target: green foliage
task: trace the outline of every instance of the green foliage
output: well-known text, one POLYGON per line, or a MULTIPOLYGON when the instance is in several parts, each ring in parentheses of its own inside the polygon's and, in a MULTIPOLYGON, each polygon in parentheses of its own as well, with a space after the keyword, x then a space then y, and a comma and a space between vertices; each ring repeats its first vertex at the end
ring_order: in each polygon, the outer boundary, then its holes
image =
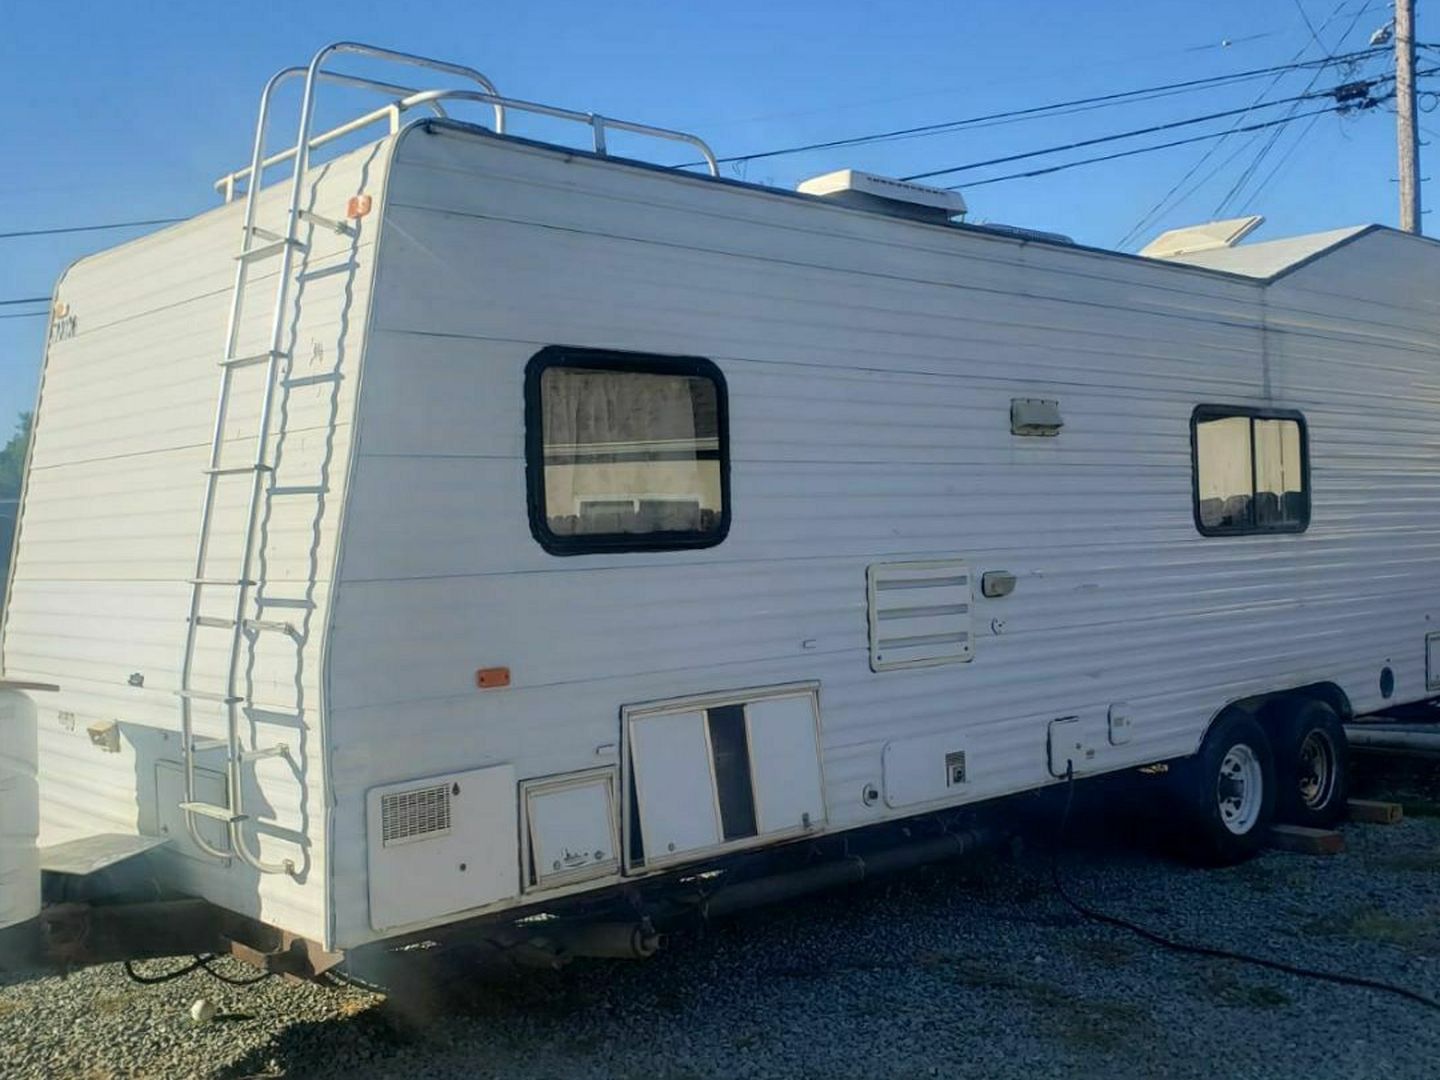
POLYGON ((19 416, 15 433, 0 452, 0 596, 3 596, 14 536, 28 443, 31 429, 32 413, 23 411, 19 416))
POLYGON ((0 514, 13 518, 13 503, 6 504, 2 500, 17 500, 20 494, 25 460, 33 415, 29 412, 22 412, 19 416, 15 432, 0 453, 0 514))

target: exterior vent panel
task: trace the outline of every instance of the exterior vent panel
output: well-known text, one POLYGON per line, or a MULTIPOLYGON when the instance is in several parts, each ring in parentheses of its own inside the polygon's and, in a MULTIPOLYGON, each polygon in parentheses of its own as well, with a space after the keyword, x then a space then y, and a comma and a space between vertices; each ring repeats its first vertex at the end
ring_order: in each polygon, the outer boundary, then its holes
POLYGON ((963 561, 944 561, 873 564, 867 568, 870 660, 871 670, 878 671, 970 661, 974 650, 971 626, 971 583, 969 569, 963 561))
POLYGON ((450 833, 452 819, 450 786, 442 784, 383 795, 381 799, 382 841, 384 847, 450 833))

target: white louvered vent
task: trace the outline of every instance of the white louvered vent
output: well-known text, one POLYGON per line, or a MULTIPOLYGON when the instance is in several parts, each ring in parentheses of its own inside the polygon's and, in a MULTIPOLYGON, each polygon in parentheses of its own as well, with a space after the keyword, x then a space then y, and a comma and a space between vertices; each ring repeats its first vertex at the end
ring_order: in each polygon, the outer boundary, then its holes
POLYGON ((450 785, 443 784, 386 794, 381 799, 382 841, 384 847, 449 834, 452 822, 450 785))
POLYGON ((870 660, 871 670, 878 671, 970 661, 973 653, 971 626, 971 582, 967 564, 957 560, 871 564, 867 569, 870 660))

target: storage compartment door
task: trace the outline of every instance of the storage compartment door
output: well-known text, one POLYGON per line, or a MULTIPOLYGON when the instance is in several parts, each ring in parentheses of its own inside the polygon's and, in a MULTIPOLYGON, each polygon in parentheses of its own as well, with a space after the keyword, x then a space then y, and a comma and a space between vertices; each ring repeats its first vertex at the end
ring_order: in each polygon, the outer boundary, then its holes
POLYGON ((530 865, 526 888, 550 888, 618 873, 619 853, 615 806, 615 769, 608 768, 525 782, 522 786, 530 865))
POLYGON ((648 863, 656 865, 687 853, 720 845, 722 834, 704 711, 695 711, 632 718, 629 731, 631 759, 640 826, 644 837, 648 863))
POLYGON ((772 698, 749 703, 745 706, 756 817, 759 833, 765 834, 812 827, 825 821, 814 694, 807 694, 772 698))
POLYGON ((623 712, 632 780, 626 866, 650 868, 805 833, 826 824, 817 684, 790 684, 650 704, 623 712))

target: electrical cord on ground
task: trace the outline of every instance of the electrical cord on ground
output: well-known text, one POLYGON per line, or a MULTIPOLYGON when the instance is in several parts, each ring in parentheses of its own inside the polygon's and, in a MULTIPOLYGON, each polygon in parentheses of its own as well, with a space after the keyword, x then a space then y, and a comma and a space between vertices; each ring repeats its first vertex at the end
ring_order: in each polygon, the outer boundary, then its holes
POLYGON ((1126 919, 1099 911, 1076 899, 1065 885, 1061 871, 1061 856, 1065 843, 1073 807, 1075 782, 1073 762, 1066 772, 1067 792, 1057 841, 1052 849, 1050 864, 1052 882, 1061 899, 1074 911, 1086 919, 1131 933, 1156 946, 1183 954, 1231 961, 1276 971, 1297 977, 1389 993, 1440 1012, 1440 1001, 1407 987, 1369 978, 1314 969, 1231 950, 1179 941, 1126 919))
POLYGON ((213 978, 230 986, 243 987, 252 986, 273 977, 275 973, 271 971, 264 971, 251 976, 240 978, 228 975, 216 970, 211 966, 217 958, 213 956, 197 958, 200 969, 213 978))
POLYGON ((203 967, 203 957, 197 956, 194 961, 177 969, 155 976, 149 976, 139 973, 136 969, 133 961, 127 960, 123 962, 123 967, 128 977, 133 981, 142 985, 158 985, 175 980, 190 974, 203 967))
POLYGON ((124 971, 131 980, 142 985, 157 985, 167 983, 191 974, 198 970, 225 984, 240 987, 251 986, 273 977, 273 972, 262 972, 252 977, 238 978, 224 974, 210 967, 217 958, 212 954, 195 956, 193 961, 176 969, 154 976, 145 975, 136 970, 134 962, 129 960, 123 962, 124 971))

